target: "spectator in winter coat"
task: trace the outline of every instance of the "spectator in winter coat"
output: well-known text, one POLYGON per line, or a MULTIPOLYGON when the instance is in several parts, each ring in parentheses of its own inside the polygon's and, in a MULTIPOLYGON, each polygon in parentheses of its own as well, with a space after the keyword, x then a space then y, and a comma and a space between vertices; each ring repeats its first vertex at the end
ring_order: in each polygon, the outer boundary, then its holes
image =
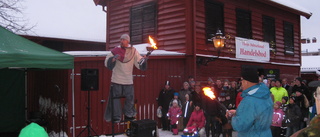
POLYGON ((191 102, 189 98, 189 94, 184 95, 186 96, 186 102, 183 103, 182 109, 183 115, 182 113, 183 121, 183 128, 185 128, 190 118, 191 114, 192 113, 194 108, 193 105, 192 100, 191 102))
POLYGON ((240 104, 236 110, 229 110, 226 116, 233 116, 231 122, 233 129, 238 132, 238 137, 270 137, 272 136, 270 128, 272 122, 273 108, 273 103, 270 94, 269 88, 263 83, 259 83, 258 72, 256 68, 244 68, 241 74, 242 78, 242 87, 243 91, 241 95, 243 98, 240 104))
POLYGON ((202 93, 203 95, 202 90, 200 85, 195 85, 195 91, 191 92, 192 97, 191 101, 192 99, 193 104, 200 104, 201 106, 202 98, 202 93))
POLYGON ((184 82, 183 85, 182 89, 179 91, 179 98, 183 104, 186 100, 185 95, 188 94, 190 95, 191 94, 190 87, 189 83, 188 82, 184 82))
POLYGON ((287 96, 288 96, 288 93, 286 89, 281 86, 281 80, 277 79, 275 83, 275 86, 270 89, 270 92, 273 94, 274 98, 274 103, 278 101, 280 101, 281 103, 282 97, 287 96))
MULTIPOLYGON (((316 137, 320 135, 320 107, 317 107, 317 116, 314 117, 310 122, 309 126, 297 132, 293 135, 290 137, 316 137)), ((317 106, 320 106, 320 87, 317 87, 316 92, 314 94, 315 102, 317 106)))
POLYGON ((292 96, 295 96, 295 104, 298 105, 301 111, 302 115, 300 123, 300 125, 299 129, 305 128, 307 124, 305 123, 308 121, 309 113, 309 102, 307 98, 304 94, 302 90, 300 88, 296 88, 293 92, 292 96))
POLYGON ((178 120, 182 113, 182 111, 180 107, 178 106, 178 102, 177 100, 173 100, 173 106, 169 108, 168 117, 169 120, 171 120, 170 123, 173 134, 173 135, 177 135, 178 134, 178 130, 177 126, 178 124, 178 120))
POLYGON ((170 101, 173 99, 174 91, 170 86, 170 82, 166 80, 164 88, 160 91, 158 98, 158 105, 161 110, 162 114, 163 114, 161 118, 162 128, 164 130, 170 130, 169 125, 170 124, 168 120, 168 118, 166 114, 168 113, 170 101))
POLYGON ((203 137, 205 134, 205 128, 204 130, 205 122, 205 117, 204 113, 201 108, 200 104, 195 104, 195 108, 191 115, 191 116, 187 124, 187 128, 189 132, 190 129, 196 128, 200 136, 201 137, 203 137))
POLYGON ((240 90, 237 94, 236 99, 235 106, 237 109, 240 103, 243 98, 241 95, 242 94, 242 90, 240 90))
POLYGON ((295 101, 296 99, 293 95, 289 100, 289 104, 285 113, 285 117, 284 121, 286 128, 287 126, 286 133, 286 137, 290 137, 291 135, 299 130, 300 123, 301 111, 298 105, 295 104, 295 101))
POLYGON ((284 113, 282 109, 279 107, 283 104, 282 103, 278 101, 274 104, 274 108, 272 122, 271 126, 272 136, 275 137, 280 137, 281 135, 281 130, 282 132, 281 126, 282 128, 282 122, 284 118, 284 113))
POLYGON ((302 93, 306 96, 309 102, 312 102, 312 94, 309 89, 306 85, 302 84, 302 80, 303 81, 301 77, 297 77, 295 80, 295 84, 292 89, 292 93, 293 93, 297 90, 300 90, 301 92, 302 93))

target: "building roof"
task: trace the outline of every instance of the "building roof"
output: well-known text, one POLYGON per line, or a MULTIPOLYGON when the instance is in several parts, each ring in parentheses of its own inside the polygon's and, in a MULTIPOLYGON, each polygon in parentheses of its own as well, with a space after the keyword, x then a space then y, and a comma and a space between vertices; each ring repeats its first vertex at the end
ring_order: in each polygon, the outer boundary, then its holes
POLYGON ((320 75, 320 64, 319 59, 320 61, 320 56, 302 56, 301 59, 302 64, 301 67, 301 72, 304 73, 315 73, 319 75, 320 75))
MULTIPOLYGON (((65 53, 77 57, 81 57, 98 56, 105 56, 110 53, 112 52, 108 51, 67 51, 63 53, 65 53)), ((172 51, 160 50, 154 50, 150 56, 183 56, 186 54, 184 53, 176 52, 172 51)), ((132 46, 134 47, 138 50, 140 54, 145 55, 148 53, 146 47, 150 47, 150 44, 146 43, 142 44, 140 44, 134 45, 132 46)))
POLYGON ((285 10, 294 11, 293 13, 295 13, 305 17, 308 19, 311 17, 312 13, 310 11, 303 7, 295 3, 290 0, 259 0, 260 2, 268 4, 275 7, 278 7, 285 10))
MULTIPOLYGON (((290 0, 257 0, 263 3, 265 3, 275 7, 284 8, 288 9, 286 10, 291 10, 296 11, 294 12, 305 17, 308 19, 311 17, 312 13, 308 10, 301 6, 295 3, 290 0)), ((96 6, 99 5, 103 6, 107 6, 106 3, 107 0, 93 0, 96 6)))
POLYGON ((320 43, 308 43, 304 44, 301 44, 301 52, 304 53, 308 53, 319 52, 320 48, 320 43))

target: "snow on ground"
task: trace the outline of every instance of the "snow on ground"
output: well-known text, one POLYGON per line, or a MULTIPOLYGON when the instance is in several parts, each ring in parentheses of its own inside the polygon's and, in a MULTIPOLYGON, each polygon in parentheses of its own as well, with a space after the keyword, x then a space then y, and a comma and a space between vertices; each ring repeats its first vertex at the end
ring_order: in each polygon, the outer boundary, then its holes
MULTIPOLYGON (((181 137, 182 133, 183 132, 179 132, 179 134, 177 135, 172 135, 173 133, 169 131, 163 131, 162 129, 158 129, 159 137, 181 137)), ((115 137, 128 137, 124 134, 120 135, 115 135, 115 137)), ((237 132, 234 131, 232 134, 232 137, 237 137, 237 132)), ((108 136, 102 135, 104 136, 98 136, 101 137, 110 137, 112 136, 108 136)), ((222 135, 219 136, 222 137, 222 135)))

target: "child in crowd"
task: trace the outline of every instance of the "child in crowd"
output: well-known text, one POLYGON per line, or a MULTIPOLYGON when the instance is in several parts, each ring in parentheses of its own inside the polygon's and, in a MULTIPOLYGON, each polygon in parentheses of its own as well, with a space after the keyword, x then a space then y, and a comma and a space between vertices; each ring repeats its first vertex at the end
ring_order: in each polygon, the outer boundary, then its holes
POLYGON ((278 102, 274 103, 274 107, 273 116, 271 127, 272 135, 274 137, 279 137, 281 134, 282 128, 281 130, 282 124, 282 122, 284 117, 284 113, 282 109, 280 109, 280 107, 282 104, 281 102, 277 101, 278 102))
POLYGON ((169 108, 169 111, 167 115, 168 115, 168 119, 172 121, 170 123, 173 134, 174 135, 178 135, 178 130, 177 126, 178 124, 178 120, 182 113, 182 111, 180 107, 178 106, 178 102, 177 100, 173 100, 172 103, 172 107, 169 108))
POLYGON ((179 98, 179 94, 180 93, 176 92, 175 91, 173 99, 170 101, 169 108, 173 106, 173 101, 176 100, 177 100, 178 104, 179 107, 182 108, 182 104, 180 99, 179 98))
POLYGON ((282 103, 280 107, 283 111, 284 112, 285 112, 289 103, 288 101, 289 97, 285 96, 283 97, 282 98, 281 104, 282 103))

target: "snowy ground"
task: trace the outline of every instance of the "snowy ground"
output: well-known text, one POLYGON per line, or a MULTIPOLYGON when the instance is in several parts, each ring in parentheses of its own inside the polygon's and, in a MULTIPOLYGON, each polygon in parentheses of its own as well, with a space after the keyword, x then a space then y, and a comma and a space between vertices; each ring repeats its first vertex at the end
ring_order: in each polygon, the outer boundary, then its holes
MULTIPOLYGON (((182 133, 183 132, 179 132, 179 135, 172 135, 172 132, 168 131, 163 131, 162 129, 158 129, 159 137, 181 137, 182 133)), ((115 135, 115 137, 128 137, 124 134, 120 135, 115 135)), ((237 137, 237 133, 235 132, 233 132, 232 135, 232 137, 237 137)), ((99 136, 102 137, 112 137, 110 136, 99 136)), ((222 135, 219 136, 222 137, 222 135)))

